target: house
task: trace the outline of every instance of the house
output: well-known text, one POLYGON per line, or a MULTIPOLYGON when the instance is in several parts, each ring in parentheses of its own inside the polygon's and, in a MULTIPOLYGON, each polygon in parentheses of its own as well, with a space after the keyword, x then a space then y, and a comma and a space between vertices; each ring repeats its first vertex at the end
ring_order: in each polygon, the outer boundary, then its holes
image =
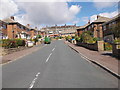
POLYGON ((103 38, 103 32, 102 28, 103 30, 102 24, 110 20, 110 18, 99 16, 101 15, 97 15, 97 20, 94 21, 90 23, 90 21, 88 22, 89 23, 83 26, 79 26, 81 27, 77 28, 77 33, 79 37, 83 32, 87 31, 91 31, 93 34, 94 39, 95 38, 99 38, 101 41, 103 38))
POLYGON ((0 20, 0 23, 2 34, 3 39, 9 39, 7 38, 12 39, 18 38, 25 39, 31 39, 32 38, 33 40, 33 36, 34 38, 37 34, 37 28, 34 29, 30 27, 29 23, 28 26, 25 26, 21 24, 18 22, 17 23, 12 15, 10 18, 7 18, 3 20, 0 20))
POLYGON ((3 33, 5 32, 7 33, 5 33, 8 38, 11 39, 18 38, 27 39, 26 35, 27 37, 28 35, 27 36, 27 31, 28 31, 30 30, 23 25, 15 21, 13 16, 11 16, 11 17, 3 20, 4 23, 5 21, 6 25, 6 29, 3 31, 2 29, 3 33))
POLYGON ((7 33, 7 23, 1 20, 0 21, 0 39, 7 39, 8 38, 7 33))
POLYGON ((74 25, 66 25, 66 24, 63 26, 57 26, 57 25, 49 27, 42 28, 41 30, 43 30, 47 33, 46 34, 52 37, 60 36, 64 37, 69 35, 70 36, 75 36, 76 32, 76 27, 78 26, 74 25))
POLYGON ((37 27, 34 29, 30 27, 30 24, 27 24, 26 27, 30 29, 29 30, 28 34, 30 35, 30 39, 32 39, 36 37, 37 33, 37 27))
MULTIPOLYGON (((113 30, 115 29, 112 27, 117 26, 118 26, 118 23, 120 26, 120 14, 118 14, 118 15, 109 20, 109 21, 102 24, 103 29, 103 33, 104 41, 109 42, 113 42, 114 38, 115 40, 116 35, 115 35, 113 30)), ((118 28, 119 32, 116 32, 119 37, 120 37, 120 27, 119 30, 118 28)))
POLYGON ((105 17, 98 15, 97 16, 97 20, 94 21, 88 25, 85 29, 85 31, 91 31, 93 34, 94 39, 95 38, 99 38, 101 41, 103 39, 103 35, 102 24, 110 20, 110 18, 105 17))
POLYGON ((77 35, 79 36, 84 32, 86 27, 91 23, 89 22, 83 26, 81 26, 76 29, 77 31, 77 35))

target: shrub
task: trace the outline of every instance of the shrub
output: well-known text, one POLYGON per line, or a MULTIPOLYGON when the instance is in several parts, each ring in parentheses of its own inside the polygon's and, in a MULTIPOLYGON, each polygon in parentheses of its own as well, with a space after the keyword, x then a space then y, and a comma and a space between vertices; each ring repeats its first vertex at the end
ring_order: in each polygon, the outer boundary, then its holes
POLYGON ((94 41, 99 41, 101 39, 97 38, 93 38, 94 41))
POLYGON ((81 37, 77 36, 76 35, 75 39, 77 42, 80 41, 81 37))
POLYGON ((114 40, 114 43, 117 43, 115 44, 120 43, 120 38, 118 38, 114 40))
POLYGON ((15 48, 19 46, 25 46, 26 42, 25 44, 25 40, 17 39, 3 39, 2 42, 2 47, 9 48, 15 48))
POLYGON ((69 40, 73 38, 71 36, 67 36, 66 39, 67 40, 69 40))
POLYGON ((112 50, 112 45, 106 42, 104 44, 105 50, 112 50))
POLYGON ((41 35, 37 35, 37 38, 42 38, 42 36, 41 35))
POLYGON ((35 43, 38 42, 38 38, 35 38, 33 39, 35 43))
POLYGON ((22 46, 22 40, 20 39, 16 39, 16 42, 18 46, 22 46))

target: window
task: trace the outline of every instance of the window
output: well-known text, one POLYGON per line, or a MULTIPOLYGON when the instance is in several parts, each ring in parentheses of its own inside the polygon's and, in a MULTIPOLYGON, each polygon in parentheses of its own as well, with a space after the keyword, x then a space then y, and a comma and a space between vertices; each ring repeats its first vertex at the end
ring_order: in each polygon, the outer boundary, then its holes
POLYGON ((113 23, 112 21, 112 24, 116 24, 115 20, 113 23))
POLYGON ((92 28, 94 28, 94 24, 92 24, 92 28))
POLYGON ((23 29, 23 26, 21 26, 21 29, 23 29))
POLYGON ((106 26, 103 26, 103 30, 106 30, 106 26))
POLYGON ((7 25, 3 25, 3 29, 7 29, 7 25))
POLYGON ((90 27, 89 25, 88 30, 90 30, 91 26, 90 27))
POLYGON ((112 25, 112 23, 109 23, 108 27, 109 25, 109 29, 111 29, 112 25))

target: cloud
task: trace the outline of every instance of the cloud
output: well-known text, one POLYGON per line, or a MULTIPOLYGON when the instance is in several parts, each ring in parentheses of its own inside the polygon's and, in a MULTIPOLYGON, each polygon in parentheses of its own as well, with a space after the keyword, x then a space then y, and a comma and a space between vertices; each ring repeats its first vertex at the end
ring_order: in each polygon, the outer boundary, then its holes
POLYGON ((72 5, 69 9, 70 13, 74 15, 75 15, 79 12, 82 7, 77 5, 72 5))
POLYGON ((100 0, 93 0, 94 4, 95 7, 99 10, 105 8, 107 8, 115 6, 117 4, 118 0, 104 0, 106 1, 100 0))
POLYGON ((14 0, 17 2, 72 2, 74 0, 14 0))
POLYGON ((29 3, 27 2, 23 3, 18 3, 19 7, 20 8, 25 12, 24 14, 20 16, 16 16, 17 20, 19 20, 25 24, 29 23, 32 24, 37 25, 42 24, 46 24, 50 25, 59 24, 67 23, 68 22, 73 21, 74 18, 76 18, 76 16, 80 11, 82 7, 77 5, 73 5, 70 7, 68 7, 68 3, 64 2, 37 2, 39 3, 33 2, 31 3, 30 1, 29 3))
POLYGON ((11 16, 18 12, 18 8, 15 2, 11 0, 0 0, 0 19, 3 19, 11 16))
POLYGON ((110 12, 101 13, 98 15, 111 18, 117 15, 118 15, 118 11, 113 11, 115 12, 112 12, 108 13, 110 12))
POLYGON ((89 17, 82 17, 82 21, 88 23, 89 19, 89 17))
MULTIPOLYGON (((112 18, 117 15, 118 15, 118 11, 113 11, 115 12, 111 12, 99 13, 98 15, 105 17, 112 18)), ((92 15, 90 18, 91 23, 92 22, 96 20, 97 19, 97 15, 92 15)))
POLYGON ((97 15, 92 15, 90 18, 90 22, 92 22, 96 20, 97 19, 97 15))

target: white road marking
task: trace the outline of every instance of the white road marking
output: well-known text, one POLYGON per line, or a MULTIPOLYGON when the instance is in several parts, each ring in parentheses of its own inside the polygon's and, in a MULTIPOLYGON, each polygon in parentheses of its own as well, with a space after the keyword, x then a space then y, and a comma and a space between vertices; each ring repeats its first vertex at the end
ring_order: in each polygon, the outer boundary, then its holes
POLYGON ((52 51, 56 50, 55 49, 54 47, 52 51))
POLYGON ((38 72, 35 77, 31 84, 30 85, 29 90, 31 90, 31 87, 32 89, 34 85, 40 73, 41 72, 38 72))
POLYGON ((48 57, 46 61, 47 63, 50 57, 51 57, 52 53, 48 56, 48 57))

